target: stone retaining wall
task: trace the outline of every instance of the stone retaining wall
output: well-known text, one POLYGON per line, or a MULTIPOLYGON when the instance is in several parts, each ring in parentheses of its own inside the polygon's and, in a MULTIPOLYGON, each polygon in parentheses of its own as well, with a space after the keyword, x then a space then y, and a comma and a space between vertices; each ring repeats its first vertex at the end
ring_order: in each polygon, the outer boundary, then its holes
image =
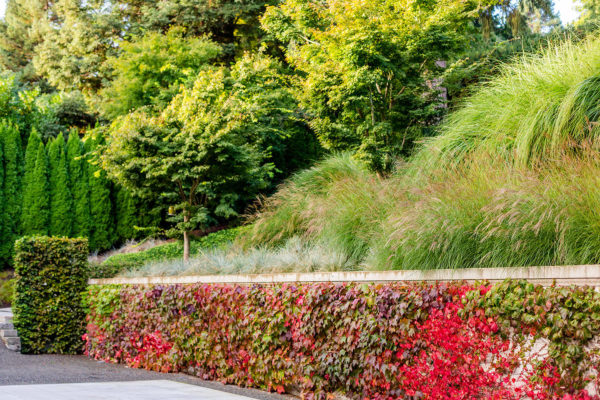
POLYGON ((252 274, 225 275, 181 276, 93 279, 89 280, 91 285, 119 284, 167 284, 210 283, 261 284, 276 283, 309 282, 332 282, 425 281, 429 282, 438 281, 502 281, 506 279, 525 280, 535 283, 549 286, 556 282, 557 285, 584 285, 600 287, 600 265, 575 265, 573 266, 512 267, 508 268, 476 268, 447 270, 418 270, 384 271, 328 272, 302 273, 252 274))

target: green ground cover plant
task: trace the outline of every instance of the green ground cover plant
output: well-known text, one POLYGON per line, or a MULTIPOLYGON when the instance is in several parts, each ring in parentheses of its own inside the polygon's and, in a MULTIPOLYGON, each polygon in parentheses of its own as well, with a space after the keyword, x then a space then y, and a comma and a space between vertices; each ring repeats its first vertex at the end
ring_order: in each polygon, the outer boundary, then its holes
POLYGON ((80 353, 82 349, 80 339, 84 329, 85 311, 82 304, 82 294, 87 286, 88 270, 87 266, 88 244, 86 239, 55 238, 44 236, 20 238, 15 245, 15 294, 13 308, 15 318, 14 323, 21 340, 21 352, 37 354, 49 353, 70 354, 80 353))
MULTIPOLYGON (((169 243, 153 247, 147 250, 139 252, 113 255, 99 265, 93 265, 90 273, 93 278, 107 278, 112 277, 124 271, 130 271, 135 274, 142 266, 181 258, 183 254, 183 244, 179 241, 175 242, 169 243)), ((215 232, 192 240, 190 251, 192 255, 196 255, 203 251, 223 248, 232 243, 238 235, 248 228, 242 227, 236 227, 215 232)))

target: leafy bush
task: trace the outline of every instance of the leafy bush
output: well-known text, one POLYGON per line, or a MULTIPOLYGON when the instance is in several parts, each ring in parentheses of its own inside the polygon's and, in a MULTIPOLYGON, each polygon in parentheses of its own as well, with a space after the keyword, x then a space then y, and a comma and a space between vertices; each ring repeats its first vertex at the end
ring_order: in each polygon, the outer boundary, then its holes
MULTIPOLYGON (((110 257, 102 263, 91 267, 91 276, 95 278, 109 278, 119 274, 121 271, 134 270, 148 263, 155 262, 159 262, 174 259, 181 258, 183 254, 183 244, 180 242, 175 242, 153 247, 142 252, 122 254, 117 254, 110 257)), ((191 241, 190 254, 195 255, 205 249, 221 248, 234 241, 237 236, 248 228, 242 227, 238 227, 212 233, 191 241)))
POLYGON ((10 306, 13 300, 14 286, 14 282, 13 275, 10 271, 0 272, 0 307, 10 306))
POLYGON ((593 349, 586 347, 600 331, 594 320, 599 317, 600 295, 591 288, 545 288, 521 282, 506 282, 495 287, 458 284, 344 284, 326 283, 258 285, 254 286, 210 284, 155 286, 91 286, 88 297, 90 310, 86 336, 86 353, 95 358, 163 372, 185 372, 206 379, 282 392, 298 388, 307 398, 326 399, 329 393, 337 392, 353 398, 510 399, 590 399, 584 388, 591 379, 596 387, 598 378, 589 378, 600 366, 593 349), (563 344, 552 348, 550 353, 531 352, 533 343, 523 340, 514 343, 502 335, 509 325, 516 334, 563 344), (582 320, 585 334, 574 335, 582 320), (573 362, 581 362, 582 368, 573 368, 573 362), (576 346, 577 357, 568 356, 576 346))
POLYGON ((56 238, 40 236, 20 238, 15 244, 15 270, 16 276, 14 305, 15 325, 21 339, 21 352, 26 353, 55 353, 68 354, 82 352, 81 337, 84 331, 85 313, 81 301, 81 294, 85 291, 87 283, 87 265, 88 245, 85 239, 56 238))

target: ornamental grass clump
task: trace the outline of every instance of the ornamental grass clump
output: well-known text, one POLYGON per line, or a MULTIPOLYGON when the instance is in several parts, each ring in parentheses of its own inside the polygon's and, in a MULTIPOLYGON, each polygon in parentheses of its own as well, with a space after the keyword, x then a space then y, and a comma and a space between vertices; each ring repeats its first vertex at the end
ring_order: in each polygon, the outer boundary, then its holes
POLYGON ((263 201, 261 210, 252 218, 253 227, 240 241, 246 245, 276 247, 294 235, 309 243, 327 246, 361 268, 374 269, 421 269, 581 264, 600 263, 600 141, 598 125, 600 114, 600 38, 593 37, 578 44, 567 42, 555 45, 540 55, 530 55, 504 68, 500 75, 484 85, 441 125, 440 135, 427 141, 416 155, 390 175, 383 177, 368 172, 348 155, 337 155, 289 179, 275 195, 263 201))
POLYGON ((295 237, 286 241, 284 245, 273 249, 265 247, 246 249, 236 246, 232 246, 228 248, 210 248, 202 250, 187 262, 177 259, 149 262, 139 268, 132 268, 123 272, 121 276, 129 277, 144 276, 170 276, 193 275, 273 273, 328 271, 351 270, 356 269, 356 265, 348 260, 344 254, 334 252, 329 247, 321 245, 310 245, 295 237))
POLYGON ((350 263, 358 264, 364 260, 370 248, 373 235, 373 227, 385 216, 385 208, 392 205, 389 200, 385 181, 376 175, 370 173, 348 154, 341 154, 325 160, 314 167, 296 174, 275 194, 262 202, 260 214, 250 219, 254 222, 248 234, 239 238, 238 242, 246 246, 267 246, 276 248, 292 237, 297 236, 311 244, 329 247, 333 253, 342 253, 350 263))
POLYGON ((525 55, 519 60, 503 67, 499 76, 480 86, 471 97, 467 98, 458 110, 450 114, 441 127, 439 136, 429 140, 417 156, 413 166, 419 169, 427 166, 431 167, 449 162, 459 162, 469 154, 482 153, 501 155, 510 161, 522 166, 532 162, 558 156, 568 145, 599 137, 598 120, 600 116, 600 39, 595 36, 576 44, 568 41, 555 44, 540 54, 525 55))
POLYGON ((600 215, 597 211, 600 206, 600 157, 595 154, 588 158, 564 157, 560 163, 541 165, 525 169, 507 163, 473 160, 453 169, 450 179, 445 175, 430 178, 426 185, 412 192, 411 208, 395 208, 380 226, 382 233, 371 253, 369 264, 381 268, 415 269, 524 266, 547 265, 592 264, 600 261, 600 215))
MULTIPOLYGON (((294 178, 275 195, 264 202, 262 212, 256 216, 249 232, 239 240, 276 251, 293 235, 310 246, 322 246, 347 259, 354 269, 421 269, 579 264, 596 263, 600 260, 600 161, 598 153, 586 148, 579 158, 564 154, 560 162, 521 168, 501 159, 472 158, 459 165, 418 179, 401 174, 383 180, 372 174, 350 175, 330 183, 327 191, 317 194, 296 190, 294 178), (294 210, 296 227, 287 231, 290 210, 294 210)), ((344 161, 352 165, 354 161, 347 157, 344 161)))

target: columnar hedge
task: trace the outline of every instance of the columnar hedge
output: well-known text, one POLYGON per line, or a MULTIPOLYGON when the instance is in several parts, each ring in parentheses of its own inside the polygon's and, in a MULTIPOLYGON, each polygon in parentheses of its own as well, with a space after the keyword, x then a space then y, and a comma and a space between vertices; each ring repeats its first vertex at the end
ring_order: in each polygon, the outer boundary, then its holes
POLYGON ((71 239, 40 236, 20 238, 15 245, 15 267, 16 279, 13 309, 15 316, 15 325, 21 339, 21 352, 26 353, 77 353, 82 351, 81 335, 85 332, 85 312, 82 301, 82 295, 86 291, 88 245, 86 239, 71 239))
POLYGON ((135 237, 135 225, 155 226, 161 221, 150 212, 140 211, 137 202, 128 191, 107 181, 102 172, 90 160, 99 143, 89 137, 84 143, 76 130, 70 132, 67 143, 62 133, 44 143, 41 136, 34 129, 28 136, 27 147, 21 148, 21 133, 17 127, 8 123, 0 118, 0 271, 12 267, 15 240, 23 236, 42 235, 78 237, 89 238, 91 251, 104 251, 135 237))
POLYGON ((597 372, 600 367, 596 349, 589 345, 600 329, 600 295, 590 288, 545 288, 522 282, 506 282, 495 285, 438 284, 336 284, 332 283, 260 285, 246 286, 214 284, 135 286, 91 286, 88 294, 89 308, 85 352, 95 358, 163 372, 183 372, 227 383, 278 391, 300 391, 308 398, 325 399, 328 393, 339 392, 352 398, 457 399, 594 399, 585 389, 598 383, 597 372))

